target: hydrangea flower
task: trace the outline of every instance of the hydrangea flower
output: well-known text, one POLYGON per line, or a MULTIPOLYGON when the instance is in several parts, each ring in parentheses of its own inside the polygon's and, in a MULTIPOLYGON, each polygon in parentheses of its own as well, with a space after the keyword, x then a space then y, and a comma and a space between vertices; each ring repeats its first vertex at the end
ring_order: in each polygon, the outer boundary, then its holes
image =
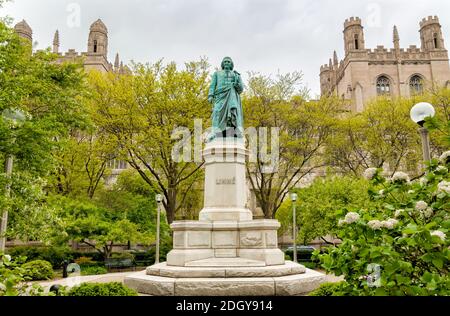
POLYGON ((421 214, 423 214, 425 218, 429 218, 433 216, 434 212, 432 208, 430 207, 429 207, 421 214))
POLYGON ((12 260, 11 256, 7 254, 8 255, 4 255, 4 257, 6 260, 4 261, 9 262, 12 260))
POLYGON ((397 172, 392 176, 391 181, 394 182, 409 182, 410 180, 409 175, 403 172, 397 172))
POLYGON ((441 155, 439 159, 441 163, 446 164, 447 164, 448 160, 449 162, 450 156, 450 151, 446 151, 448 152, 445 152, 441 155))
POLYGON ((377 172, 377 169, 375 168, 369 168, 364 171, 364 177, 368 180, 372 180, 375 176, 377 172))
POLYGON ((421 177, 423 178, 420 178, 419 182, 421 186, 425 186, 428 182, 428 179, 425 177, 421 177))
POLYGON ((383 227, 389 229, 393 229, 398 223, 399 222, 395 219, 390 219, 386 221, 382 221, 381 223, 383 227))
POLYGON ((439 194, 440 192, 444 192, 450 194, 450 182, 444 181, 443 181, 438 184, 438 190, 439 194))
POLYGON ((381 196, 384 197, 385 190, 381 190, 377 193, 381 196))
POLYGON ((427 209, 428 205, 426 202, 422 201, 418 201, 416 204, 415 209, 418 211, 425 211, 427 209))
POLYGON ((431 232, 431 236, 435 236, 439 237, 442 241, 445 241, 447 236, 446 235, 444 232, 438 230, 436 231, 431 232))
POLYGON ((347 224, 351 224, 358 221, 360 219, 360 215, 357 213, 353 212, 349 212, 345 217, 345 221, 347 224))
POLYGON ((398 209, 400 210, 396 210, 394 217, 395 215, 395 218, 399 218, 405 211, 404 209, 398 209))
POLYGON ((380 230, 384 226, 382 222, 378 220, 373 220, 368 222, 368 226, 374 230, 380 230))
POLYGON ((436 172, 446 174, 448 173, 448 168, 447 168, 444 166, 438 166, 436 170, 436 172))

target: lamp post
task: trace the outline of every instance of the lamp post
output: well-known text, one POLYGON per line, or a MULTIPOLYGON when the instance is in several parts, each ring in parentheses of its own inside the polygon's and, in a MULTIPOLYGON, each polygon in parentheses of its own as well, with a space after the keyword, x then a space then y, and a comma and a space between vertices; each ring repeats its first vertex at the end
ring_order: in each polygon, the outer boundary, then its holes
POLYGON ((298 196, 296 193, 292 193, 291 195, 291 199, 293 207, 293 261, 296 262, 297 262, 297 247, 296 240, 297 236, 296 217, 296 203, 298 196))
POLYGON ((157 208, 157 224, 156 243, 156 249, 155 260, 155 264, 157 264, 159 263, 160 251, 160 220, 161 206, 163 199, 162 195, 161 194, 157 194, 156 196, 157 208))
MULTIPOLYGON (((3 111, 2 116, 4 120, 10 124, 12 129, 18 128, 25 119, 24 113, 19 110, 12 110, 8 109, 3 111)), ((4 209, 2 214, 0 226, 0 252, 4 252, 6 247, 6 235, 8 219, 8 209, 4 209)), ((13 170, 13 155, 7 154, 5 162, 5 172, 7 179, 11 178, 13 170)), ((6 198, 10 197, 10 185, 11 184, 7 183, 5 192, 6 198)))
POLYGON ((415 105, 411 110, 411 118, 414 122, 420 126, 419 131, 422 139, 423 157, 426 162, 431 161, 429 132, 427 128, 424 126, 426 118, 434 117, 436 113, 434 107, 428 103, 422 102, 415 105))

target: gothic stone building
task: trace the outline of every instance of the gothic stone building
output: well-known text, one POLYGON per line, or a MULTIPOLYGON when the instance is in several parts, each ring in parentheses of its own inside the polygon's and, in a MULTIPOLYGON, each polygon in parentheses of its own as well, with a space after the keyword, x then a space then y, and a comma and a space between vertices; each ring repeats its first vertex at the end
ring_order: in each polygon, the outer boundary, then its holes
MULTIPOLYGON (((97 19, 90 27, 87 46, 87 52, 78 52, 73 49, 70 49, 64 53, 60 52, 60 38, 58 30, 55 32, 52 51, 60 57, 56 61, 60 63, 67 62, 73 62, 79 60, 81 60, 86 71, 95 70, 106 73, 107 72, 113 72, 121 74, 126 73, 130 71, 128 67, 123 65, 119 58, 119 54, 116 54, 114 65, 108 61, 108 29, 101 19, 97 19)), ((20 36, 32 42, 33 40, 33 33, 32 29, 25 20, 24 20, 16 24, 14 28, 16 33, 20 36)), ((128 167, 124 161, 113 159, 108 163, 108 167, 112 170, 112 176, 106 181, 110 182, 114 182, 120 172, 128 167)))
MULTIPOLYGON (((63 53, 60 52, 60 38, 58 29, 55 33, 53 43, 53 53, 58 54, 59 56, 58 62, 68 62, 78 60, 82 60, 86 70, 95 70, 103 72, 114 72, 123 73, 129 70, 123 64, 119 58, 119 54, 116 55, 114 65, 108 61, 108 30, 105 24, 99 19, 90 26, 87 47, 87 52, 80 53, 71 48, 67 52, 63 53)), ((32 42, 33 40, 33 32, 31 28, 25 20, 24 20, 15 25, 15 30, 18 35, 32 42)))
POLYGON ((344 22, 344 32, 345 56, 343 60, 339 61, 336 52, 328 65, 323 65, 320 70, 321 95, 334 94, 350 102, 352 111, 361 112, 368 101, 379 95, 387 95, 407 97, 420 93, 429 85, 450 86, 450 72, 448 52, 445 47, 441 26, 438 17, 431 16, 420 21, 420 30, 421 48, 411 45, 408 49, 400 48, 400 39, 397 27, 394 26, 393 39, 394 49, 387 49, 383 46, 378 46, 374 49, 366 49, 364 31, 361 19, 352 17, 344 22))

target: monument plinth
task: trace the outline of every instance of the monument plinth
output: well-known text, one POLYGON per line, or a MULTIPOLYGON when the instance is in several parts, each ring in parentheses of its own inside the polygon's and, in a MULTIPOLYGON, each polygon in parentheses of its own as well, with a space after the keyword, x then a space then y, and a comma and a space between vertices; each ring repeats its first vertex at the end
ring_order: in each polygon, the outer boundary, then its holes
MULTIPOLYGON (((207 144, 203 154, 205 162, 205 208, 200 212, 199 221, 176 222, 171 225, 174 239, 174 249, 167 255, 167 266, 194 266, 196 260, 227 258, 236 258, 234 265, 241 259, 255 260, 254 264, 258 266, 262 264, 266 266, 284 264, 284 254, 277 247, 277 230, 281 227, 277 220, 263 220, 253 221, 252 212, 246 207, 247 199, 246 172, 245 164, 247 153, 243 139, 219 138, 207 144)), ((246 261, 247 266, 252 265, 251 261, 246 261)), ((229 259, 228 265, 233 264, 229 259)))
POLYGON ((253 220, 252 213, 247 206, 246 161, 248 154, 242 134, 242 108, 239 95, 243 89, 239 74, 232 71, 232 60, 225 59, 222 65, 223 72, 214 74, 210 92, 210 100, 214 102, 213 123, 213 130, 221 133, 231 128, 237 131, 238 137, 229 137, 214 135, 206 145, 203 154, 205 169, 204 209, 199 213, 199 221, 181 221, 172 223, 173 237, 173 249, 167 256, 167 262, 149 267, 144 271, 125 278, 125 284, 143 294, 179 296, 252 296, 299 295, 311 291, 324 281, 324 276, 297 263, 285 262, 284 254, 278 247, 278 231, 280 224, 275 220, 253 220))

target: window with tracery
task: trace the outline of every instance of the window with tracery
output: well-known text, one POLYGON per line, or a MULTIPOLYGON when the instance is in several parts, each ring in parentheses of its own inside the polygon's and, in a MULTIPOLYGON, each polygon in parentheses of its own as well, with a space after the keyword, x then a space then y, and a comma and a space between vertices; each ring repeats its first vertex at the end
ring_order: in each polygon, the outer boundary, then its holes
POLYGON ((410 84, 409 82, 411 94, 412 95, 422 94, 424 89, 423 88, 423 80, 420 76, 416 75, 410 79, 410 84))
POLYGON ((391 83, 389 79, 385 76, 380 76, 377 80, 377 93, 379 96, 384 95, 390 95, 391 91, 391 83))

